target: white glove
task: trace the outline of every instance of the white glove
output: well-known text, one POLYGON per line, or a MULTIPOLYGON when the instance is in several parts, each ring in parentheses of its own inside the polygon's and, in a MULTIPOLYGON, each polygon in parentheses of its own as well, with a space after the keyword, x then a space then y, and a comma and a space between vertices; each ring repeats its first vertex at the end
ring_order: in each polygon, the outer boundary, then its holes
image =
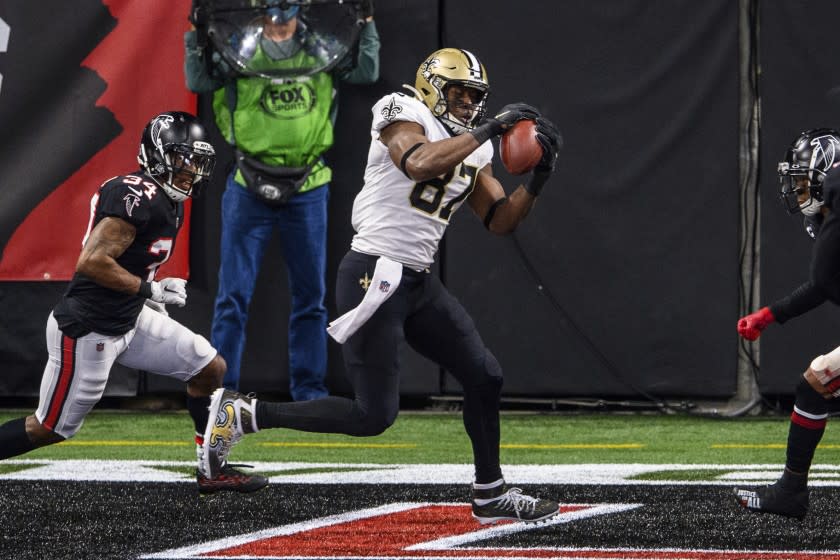
POLYGON ((160 282, 154 281, 150 282, 152 295, 149 299, 155 302, 165 304, 174 304, 180 307, 185 306, 187 296, 185 288, 187 280, 178 278, 164 278, 160 282))
POLYGON ((166 309, 165 304, 156 302, 150 299, 146 299, 144 303, 146 306, 159 313, 165 316, 169 315, 166 309))

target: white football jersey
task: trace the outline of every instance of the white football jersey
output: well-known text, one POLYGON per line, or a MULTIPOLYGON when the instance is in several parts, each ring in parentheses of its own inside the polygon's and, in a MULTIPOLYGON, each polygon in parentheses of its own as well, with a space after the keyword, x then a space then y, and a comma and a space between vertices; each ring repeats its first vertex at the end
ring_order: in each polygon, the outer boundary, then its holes
POLYGON ((429 141, 437 141, 452 137, 447 128, 441 124, 424 103, 411 96, 397 92, 384 96, 372 108, 371 140, 363 188, 355 198, 352 215, 352 224, 356 232, 351 244, 353 250, 370 255, 385 256, 416 270, 428 268, 433 262, 440 241, 452 215, 461 205, 474 188, 478 171, 490 163, 494 152, 491 140, 486 142, 472 153, 450 173, 428 181, 418 183, 408 178, 391 159, 386 147, 378 137, 382 129, 396 121, 409 121, 421 124, 429 141))

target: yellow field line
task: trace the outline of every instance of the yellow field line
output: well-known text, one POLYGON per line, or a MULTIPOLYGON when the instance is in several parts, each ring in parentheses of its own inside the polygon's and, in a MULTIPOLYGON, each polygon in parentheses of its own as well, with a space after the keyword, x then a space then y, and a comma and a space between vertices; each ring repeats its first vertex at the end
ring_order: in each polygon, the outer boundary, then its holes
MULTIPOLYGON (((787 444, 777 443, 772 444, 712 444, 710 447, 714 449, 785 449, 787 444)), ((836 444, 819 444, 817 448, 824 449, 840 449, 840 445, 836 444)))
POLYGON ((284 447, 307 448, 356 448, 360 449, 369 448, 375 449, 406 448, 416 448, 417 444, 380 444, 370 443, 366 444, 356 443, 328 443, 306 442, 269 442, 267 443, 260 443, 257 445, 268 447, 284 447))
POLYGON ((634 443, 624 443, 620 444, 501 444, 500 447, 506 449, 639 449, 644 447, 644 444, 634 443))

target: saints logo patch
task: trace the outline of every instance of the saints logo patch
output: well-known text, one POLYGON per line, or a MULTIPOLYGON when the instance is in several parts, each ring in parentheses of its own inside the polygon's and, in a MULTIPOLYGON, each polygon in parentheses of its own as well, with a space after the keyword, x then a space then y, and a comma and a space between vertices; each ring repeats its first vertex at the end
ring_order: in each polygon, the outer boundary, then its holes
POLYGON ((385 120, 390 121, 394 120, 397 116, 397 115, 403 111, 403 108, 397 104, 395 98, 392 97, 388 105, 382 108, 381 114, 385 120))

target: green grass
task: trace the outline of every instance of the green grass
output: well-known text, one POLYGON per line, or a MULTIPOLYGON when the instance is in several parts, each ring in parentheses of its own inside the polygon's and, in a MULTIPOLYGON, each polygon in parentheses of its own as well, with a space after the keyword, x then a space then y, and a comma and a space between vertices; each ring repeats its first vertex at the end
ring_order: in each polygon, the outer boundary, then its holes
MULTIPOLYGON (((739 419, 717 419, 696 417, 619 414, 610 415, 514 414, 502 415, 502 463, 507 464, 648 463, 706 464, 783 463, 788 424, 787 417, 754 417, 739 419)), ((459 413, 405 413, 381 436, 365 438, 274 429, 247 436, 234 450, 231 458, 236 461, 286 461, 364 463, 472 463, 471 449, 459 413)), ((73 459, 88 458, 121 459, 188 460, 194 457, 191 420, 185 412, 137 413, 93 411, 76 437, 66 442, 34 451, 26 455, 26 459, 73 459)), ((816 463, 840 464, 840 430, 833 430, 830 422, 816 457, 816 463)), ((0 423, 27 413, 20 411, 1 411, 0 423)))

